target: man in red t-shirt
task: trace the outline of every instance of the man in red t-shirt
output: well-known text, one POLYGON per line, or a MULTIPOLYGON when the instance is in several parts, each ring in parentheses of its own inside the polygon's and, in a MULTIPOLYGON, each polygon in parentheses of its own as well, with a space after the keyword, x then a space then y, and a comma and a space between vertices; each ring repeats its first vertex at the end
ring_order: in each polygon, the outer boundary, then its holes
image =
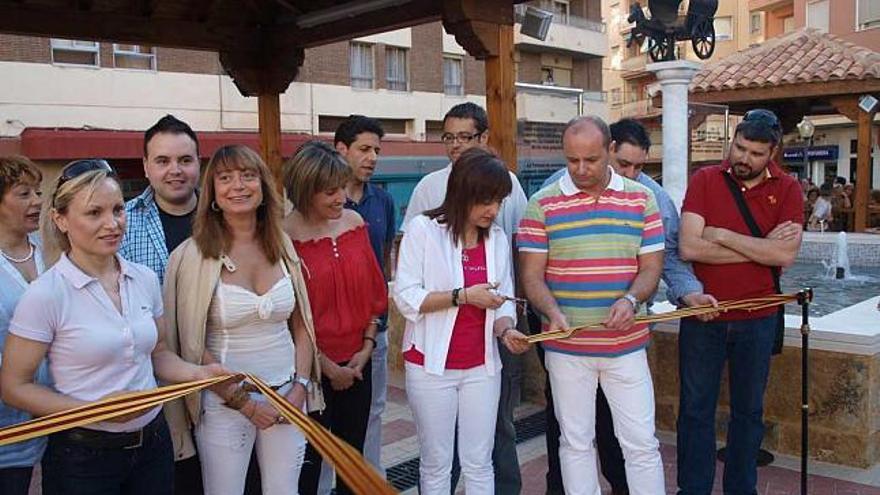
MULTIPOLYGON (((781 137, 781 126, 773 112, 753 109, 737 127, 728 156, 720 165, 700 169, 691 178, 683 205, 679 240, 681 258, 692 262, 696 276, 703 284, 706 291, 721 300, 751 298, 777 293, 773 273, 794 263, 801 243, 803 224, 803 201, 798 181, 787 174, 770 158, 781 137), (734 191, 742 197, 759 232, 754 236, 734 196, 734 191)), ((756 494, 756 459, 763 437, 763 400, 779 315, 776 308, 753 312, 730 311, 707 323, 691 317, 681 321, 679 339, 681 391, 677 433, 679 495, 708 494, 712 492, 715 470, 715 415, 722 370, 727 360, 730 383, 730 416, 724 477, 724 493, 756 494)))

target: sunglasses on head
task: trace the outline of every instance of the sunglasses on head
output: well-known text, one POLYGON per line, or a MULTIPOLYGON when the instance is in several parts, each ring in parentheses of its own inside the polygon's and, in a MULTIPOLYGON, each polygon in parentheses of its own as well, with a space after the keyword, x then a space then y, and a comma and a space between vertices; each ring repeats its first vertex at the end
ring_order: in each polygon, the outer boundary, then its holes
POLYGON ((65 183, 79 176, 89 172, 101 170, 105 171, 112 176, 116 176, 116 172, 109 164, 106 160, 100 159, 85 159, 73 161, 67 164, 62 170, 61 174, 58 179, 57 186, 59 188, 65 183))
POLYGON ((745 113, 743 121, 749 121, 761 123, 769 127, 775 132, 780 133, 781 131, 781 124, 777 116, 771 111, 764 109, 754 109, 745 113))

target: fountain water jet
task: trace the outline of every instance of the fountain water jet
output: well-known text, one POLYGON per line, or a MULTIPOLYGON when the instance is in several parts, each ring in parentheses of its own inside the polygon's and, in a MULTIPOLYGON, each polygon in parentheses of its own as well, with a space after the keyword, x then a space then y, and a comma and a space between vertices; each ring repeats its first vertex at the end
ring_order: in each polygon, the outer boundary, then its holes
POLYGON ((842 231, 838 235, 835 248, 829 262, 822 262, 826 269, 826 275, 828 278, 845 279, 850 277, 850 265, 847 250, 847 238, 846 233, 842 231))

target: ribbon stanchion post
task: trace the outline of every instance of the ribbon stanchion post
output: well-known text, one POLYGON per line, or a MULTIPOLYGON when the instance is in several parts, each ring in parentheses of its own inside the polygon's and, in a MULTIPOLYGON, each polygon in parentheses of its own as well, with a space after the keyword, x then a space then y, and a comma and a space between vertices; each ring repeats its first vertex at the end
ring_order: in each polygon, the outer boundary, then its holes
POLYGON ((809 363, 809 336, 810 332, 809 319, 809 307, 813 297, 813 290, 810 288, 805 288, 797 294, 797 299, 798 303, 801 307, 801 314, 802 320, 801 324, 802 354, 802 394, 801 417, 801 495, 807 495, 808 489, 808 441, 809 433, 808 429, 809 413, 809 385, 808 381, 809 363))

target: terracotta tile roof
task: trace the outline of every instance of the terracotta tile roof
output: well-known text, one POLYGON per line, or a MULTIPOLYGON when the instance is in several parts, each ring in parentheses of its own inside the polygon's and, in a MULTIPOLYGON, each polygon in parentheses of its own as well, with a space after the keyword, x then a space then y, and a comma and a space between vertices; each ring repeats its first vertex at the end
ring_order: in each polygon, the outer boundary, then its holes
POLYGON ((880 79, 880 53, 845 41, 835 36, 809 28, 805 28, 768 40, 762 44, 733 54, 705 65, 694 77, 690 86, 691 93, 701 93, 743 88, 769 88, 801 83, 853 80, 880 79))

